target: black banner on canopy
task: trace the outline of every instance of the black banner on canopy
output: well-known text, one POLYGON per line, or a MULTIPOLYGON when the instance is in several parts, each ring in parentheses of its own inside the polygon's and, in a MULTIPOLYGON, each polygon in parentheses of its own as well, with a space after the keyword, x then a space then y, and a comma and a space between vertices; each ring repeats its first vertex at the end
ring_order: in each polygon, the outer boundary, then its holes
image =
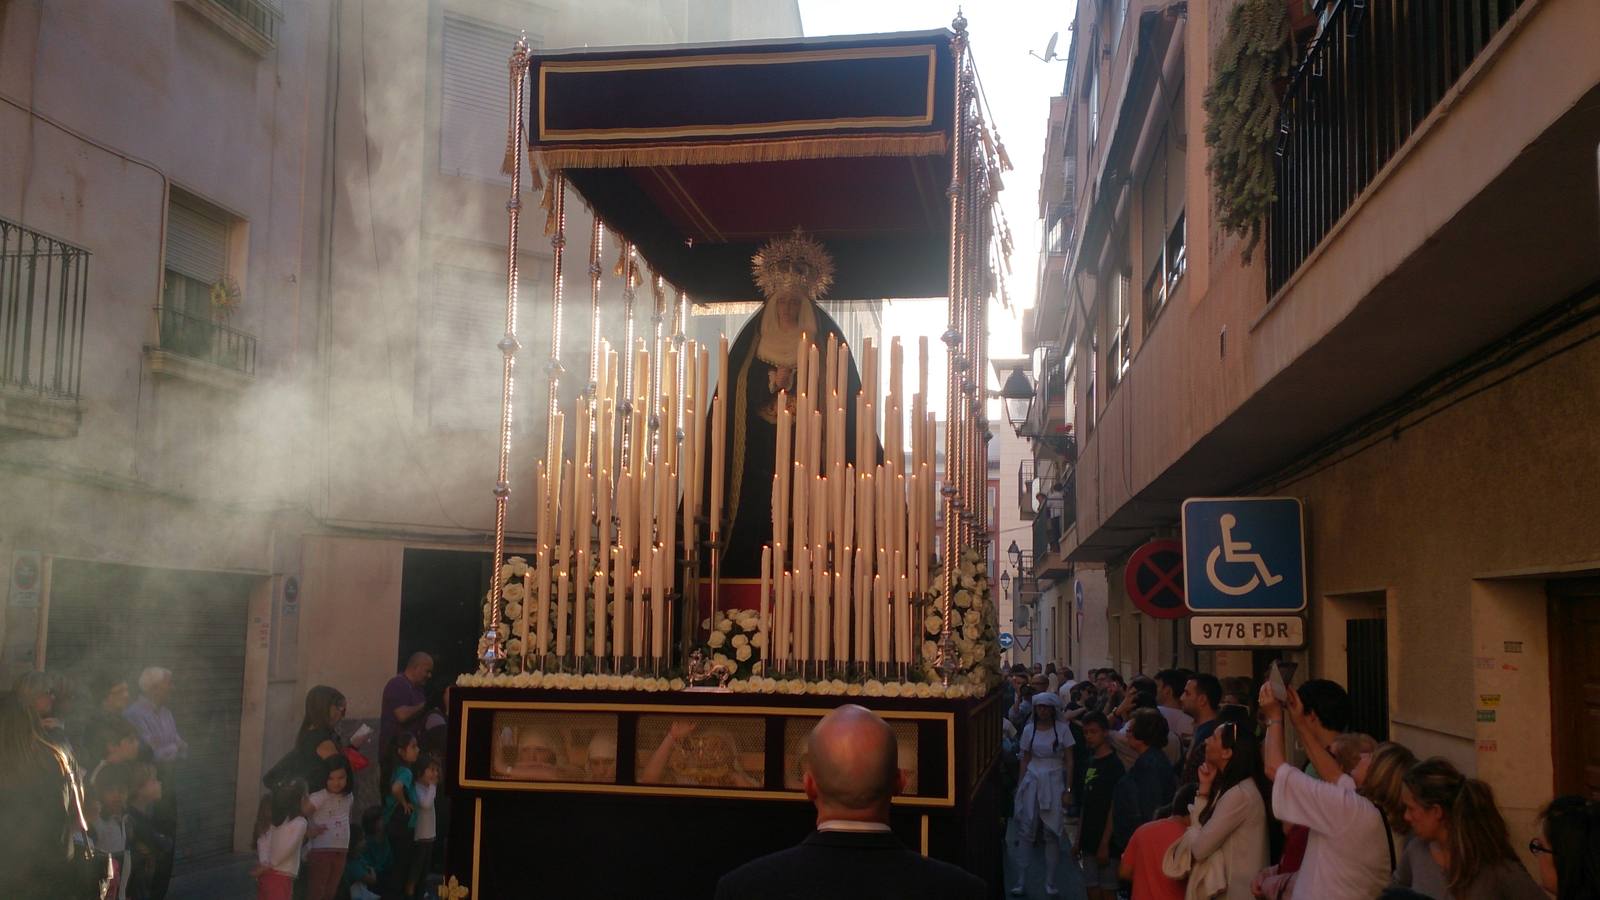
POLYGON ((755 45, 742 43, 669 49, 582 51, 536 56, 531 63, 532 105, 528 137, 532 153, 550 169, 750 162, 870 156, 924 156, 944 154, 949 142, 952 80, 947 31, 842 39, 818 39, 755 45))

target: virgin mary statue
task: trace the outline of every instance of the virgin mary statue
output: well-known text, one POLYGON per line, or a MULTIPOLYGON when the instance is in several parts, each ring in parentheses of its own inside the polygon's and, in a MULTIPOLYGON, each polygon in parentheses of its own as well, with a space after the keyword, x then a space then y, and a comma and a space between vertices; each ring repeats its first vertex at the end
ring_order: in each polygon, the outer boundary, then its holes
MULTIPOLYGON (((752 259, 754 279, 765 301, 741 331, 730 348, 728 372, 722 374, 729 432, 725 465, 727 536, 721 563, 721 579, 759 578, 763 546, 772 541, 772 508, 778 421, 777 401, 780 392, 787 391, 788 407, 792 413, 802 335, 824 353, 830 335, 843 345, 844 335, 836 322, 818 304, 832 283, 833 263, 824 246, 796 229, 794 233, 767 242, 752 259)), ((846 463, 854 463, 855 403, 846 401, 846 463)), ((862 386, 853 355, 848 364, 848 396, 852 399, 862 386)))

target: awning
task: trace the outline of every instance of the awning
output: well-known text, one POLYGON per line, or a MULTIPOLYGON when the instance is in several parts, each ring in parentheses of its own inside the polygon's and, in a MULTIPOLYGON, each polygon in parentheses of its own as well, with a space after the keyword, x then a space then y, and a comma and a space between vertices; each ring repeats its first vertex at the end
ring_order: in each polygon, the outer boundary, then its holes
POLYGON ((947 291, 949 242, 948 200, 954 85, 949 32, 940 31, 854 37, 540 53, 531 60, 530 156, 549 170, 559 170, 610 227, 628 236, 657 272, 701 302, 756 299, 748 261, 763 241, 801 227, 827 244, 838 266, 832 300, 943 296, 947 291))

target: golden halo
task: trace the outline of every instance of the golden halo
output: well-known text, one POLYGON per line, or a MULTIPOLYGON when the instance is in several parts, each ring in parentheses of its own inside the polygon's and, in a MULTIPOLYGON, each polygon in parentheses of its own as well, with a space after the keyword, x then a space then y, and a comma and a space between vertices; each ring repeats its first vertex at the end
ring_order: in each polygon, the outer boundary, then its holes
POLYGON ((798 287, 808 300, 815 301, 822 297, 833 283, 834 265, 831 257, 821 243, 805 235, 801 228, 797 227, 791 235, 772 239, 762 246, 752 259, 752 269, 755 280, 763 295, 769 298, 791 287, 798 287))

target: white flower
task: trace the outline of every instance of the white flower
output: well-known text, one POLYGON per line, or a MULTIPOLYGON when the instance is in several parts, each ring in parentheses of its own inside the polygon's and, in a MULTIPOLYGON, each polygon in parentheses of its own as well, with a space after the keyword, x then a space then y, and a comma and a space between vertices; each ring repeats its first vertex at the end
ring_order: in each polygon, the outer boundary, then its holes
POLYGON ((943 621, 938 615, 931 615, 926 618, 924 623, 926 632, 930 634, 938 634, 942 632, 943 621))
POLYGON ((936 658, 938 654, 938 647, 936 643, 932 641, 927 641, 923 643, 921 650, 922 658, 930 661, 936 658))
POLYGON ((846 689, 846 693, 848 696, 855 697, 862 695, 863 691, 862 685, 858 683, 850 683, 846 689))
POLYGON ((586 674, 581 677, 581 688, 589 690, 595 690, 599 685, 599 678, 595 673, 586 674))
POLYGON ((639 687, 646 692, 655 692, 659 689, 655 680, 656 679, 646 678, 641 680, 639 687))
POLYGON ((915 695, 919 698, 927 698, 931 696, 932 692, 931 686, 925 683, 922 683, 915 686, 915 695))
POLYGON ((638 680, 636 676, 630 674, 621 676, 620 680, 617 687, 622 690, 635 690, 638 680))
POLYGON ((544 685, 545 676, 543 672, 536 671, 531 673, 528 686, 532 688, 538 688, 544 685))
POLYGON ((902 695, 902 685, 897 682, 890 682, 883 685, 883 695, 886 697, 898 697, 902 695))
POLYGON ((724 633, 732 632, 733 627, 733 622, 729 619, 723 619, 718 624, 718 630, 724 633))
POLYGON ((803 693, 815 695, 821 693, 821 685, 816 682, 806 682, 803 686, 803 693))
POLYGON ((512 655, 518 655, 522 653, 523 649, 522 640, 514 638, 507 643, 506 648, 507 652, 512 655))
POLYGON ((722 647, 727 641, 727 635, 720 631, 713 631, 708 638, 708 645, 713 648, 722 647))
POLYGON ((529 566, 527 562, 523 557, 518 556, 514 556, 507 559, 502 566, 503 577, 507 572, 512 578, 520 578, 529 571, 529 566))
POLYGON ((505 608, 505 616, 508 621, 514 622, 522 617, 523 611, 521 603, 511 602, 505 608))
POLYGON ((884 685, 880 680, 872 679, 865 683, 863 687, 863 695, 871 697, 876 697, 883 696, 884 692, 884 685))
POLYGON ((669 683, 669 688, 674 691, 684 690, 685 686, 685 681, 681 678, 673 678, 669 683))
POLYGON ((785 683, 788 685, 788 693, 796 695, 807 693, 808 684, 804 682, 796 680, 792 680, 785 683))
POLYGON ((972 600, 972 594, 965 590, 955 593, 954 603, 957 608, 964 609, 971 606, 972 600))
POLYGON ((524 586, 518 582, 513 582, 505 586, 502 590, 502 596, 507 602, 512 603, 519 602, 527 595, 524 586))
POLYGON ((751 671, 752 675, 757 676, 761 675, 764 670, 764 664, 761 660, 756 662, 751 665, 751 671))
POLYGON ((746 693, 751 691, 751 687, 747 681, 737 679, 729 682, 729 688, 732 692, 739 693, 746 693))
POLYGON ((963 614, 963 624, 971 626, 975 626, 980 624, 980 614, 975 610, 970 609, 963 614))
POLYGON ((832 693, 836 695, 841 695, 846 691, 846 683, 840 679, 834 679, 828 683, 832 693))
POLYGON ((731 643, 734 648, 743 648, 750 644, 750 638, 744 634, 737 634, 732 636, 731 643))
POLYGON ((767 636, 765 632, 758 632, 749 639, 752 645, 759 648, 765 648, 767 645, 767 636))
POLYGON ((981 631, 976 625, 968 625, 963 627, 962 633, 965 638, 970 641, 977 640, 981 635, 981 631))
POLYGON ((710 630, 711 626, 711 620, 708 618, 702 620, 700 627, 705 630, 710 630))
POLYGON ((747 644, 742 646, 738 646, 735 651, 735 657, 740 662, 745 662, 750 660, 753 652, 751 647, 747 644))
POLYGON ((737 624, 740 629, 747 632, 756 630, 760 616, 754 612, 747 615, 742 615, 737 618, 737 624))
POLYGON ((761 682, 763 692, 772 693, 777 692, 778 682, 774 677, 763 677, 761 682))
POLYGON ((730 670, 736 669, 736 663, 724 654, 718 653, 713 655, 712 660, 714 664, 723 666, 730 670))

